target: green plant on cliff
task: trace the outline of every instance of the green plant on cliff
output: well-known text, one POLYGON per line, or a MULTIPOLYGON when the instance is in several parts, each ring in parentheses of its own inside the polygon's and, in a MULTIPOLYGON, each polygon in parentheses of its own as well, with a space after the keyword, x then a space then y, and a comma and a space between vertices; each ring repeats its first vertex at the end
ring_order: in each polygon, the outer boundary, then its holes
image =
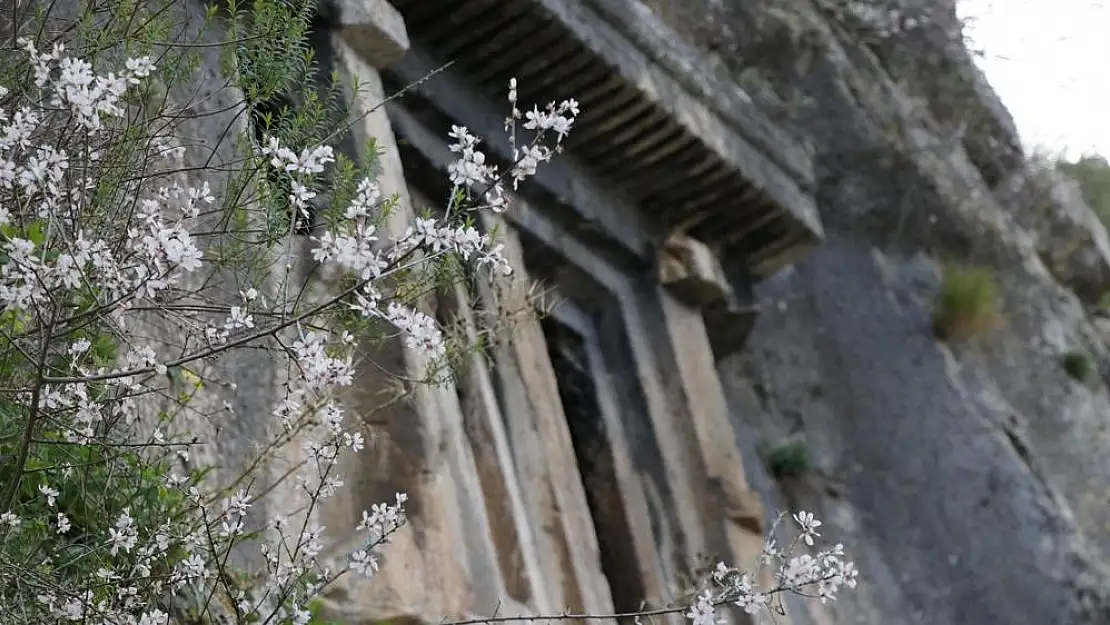
POLYGON ((805 475, 811 468, 811 457, 808 445, 802 441, 788 441, 775 444, 764 444, 761 451, 768 470, 775 479, 794 479, 805 475))
POLYGON ((986 268, 950 262, 945 264, 940 287, 935 299, 933 315, 933 329, 936 336, 943 340, 959 341, 968 339, 997 327, 1001 321, 998 292, 994 273, 986 268))
POLYGON ((1085 351, 1076 349, 1077 350, 1069 350, 1060 356, 1060 364, 1064 371, 1073 379, 1081 383, 1085 383, 1090 380, 1095 368, 1093 360, 1089 354, 1085 351))

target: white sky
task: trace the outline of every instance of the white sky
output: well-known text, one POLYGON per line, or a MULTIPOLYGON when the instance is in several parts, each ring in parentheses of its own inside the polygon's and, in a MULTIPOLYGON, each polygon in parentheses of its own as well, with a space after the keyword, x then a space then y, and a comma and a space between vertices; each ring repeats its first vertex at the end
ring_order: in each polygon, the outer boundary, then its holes
POLYGON ((1095 151, 1110 157, 1110 0, 958 0, 962 17, 971 19, 967 32, 976 48, 984 53, 979 64, 1014 117, 1026 145, 1066 151, 1071 157, 1095 151))

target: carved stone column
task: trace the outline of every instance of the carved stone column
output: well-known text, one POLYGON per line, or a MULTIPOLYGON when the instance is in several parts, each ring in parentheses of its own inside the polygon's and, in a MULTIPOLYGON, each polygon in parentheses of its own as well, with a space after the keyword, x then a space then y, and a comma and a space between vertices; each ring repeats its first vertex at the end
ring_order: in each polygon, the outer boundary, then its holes
POLYGON ((667 333, 673 349, 678 379, 677 389, 683 396, 709 483, 708 495, 715 497, 725 520, 725 532, 735 565, 752 563, 762 549, 763 509, 760 497, 749 488, 744 473, 740 452, 735 440, 724 392, 715 369, 714 352, 703 316, 703 308, 726 305, 733 296, 733 291, 717 258, 703 243, 681 234, 669 237, 660 250, 658 276, 662 287, 659 294, 667 333))
MULTIPOLYGON (((321 515, 333 536, 349 532, 347 540, 335 546, 334 556, 358 546, 359 535, 354 530, 362 510, 379 501, 391 501, 396 490, 409 493, 409 522, 384 550, 381 571, 369 580, 349 576, 330 594, 326 603, 333 616, 348 624, 386 621, 429 622, 493 612, 506 595, 473 458, 463 430, 458 397, 453 386, 430 387, 410 382, 424 369, 425 359, 396 340, 361 348, 365 357, 346 403, 349 414, 364 424, 369 445, 342 469, 348 485, 321 515)), ((381 0, 336 0, 332 41, 332 64, 349 87, 357 81, 361 90, 352 103, 354 144, 361 146, 371 137, 378 143, 378 182, 384 197, 398 196, 399 208, 383 228, 382 239, 403 235, 414 214, 395 139, 384 109, 377 106, 386 98, 378 70, 401 57, 409 46, 403 18, 389 3, 381 0)), ((432 313, 430 300, 425 312, 432 313)))
POLYGON ((539 572, 548 585, 537 600, 538 607, 545 603, 557 611, 608 613, 614 609, 609 585, 601 569, 598 541, 579 474, 566 416, 560 398, 555 374, 539 320, 512 312, 530 309, 530 279, 524 264, 524 252, 521 241, 500 215, 485 214, 481 217, 487 230, 499 232, 499 242, 505 245, 504 255, 517 270, 512 276, 484 286, 484 298, 498 311, 509 315, 501 340, 492 350, 498 364, 497 373, 503 393, 501 399, 508 423, 506 429, 540 561, 539 572))

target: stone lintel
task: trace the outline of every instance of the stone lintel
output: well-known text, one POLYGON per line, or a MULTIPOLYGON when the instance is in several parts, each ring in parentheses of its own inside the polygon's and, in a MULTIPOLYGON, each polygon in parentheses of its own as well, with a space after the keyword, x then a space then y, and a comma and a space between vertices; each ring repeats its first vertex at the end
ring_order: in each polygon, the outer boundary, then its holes
POLYGON ((338 14, 338 32, 345 42, 371 65, 377 68, 387 67, 402 57, 410 46, 406 25, 401 14, 386 0, 333 0, 338 14))
MULTIPOLYGON (((647 254, 655 236, 632 219, 624 220, 632 212, 621 210, 622 203, 579 178, 577 185, 568 185, 568 191, 576 201, 571 206, 594 217, 589 222, 603 227, 587 234, 551 220, 550 210, 542 209, 513 194, 512 206, 505 216, 516 226, 546 242, 604 287, 615 292, 622 289, 627 280, 621 270, 638 273, 640 264, 649 267, 647 254)), ((688 237, 686 246, 696 250, 693 266, 703 268, 694 272, 694 278, 684 283, 681 278, 683 270, 662 267, 674 263, 658 252, 657 280, 668 285, 668 290, 678 298, 686 289, 693 293, 692 298, 681 298, 684 303, 701 297, 702 305, 689 304, 702 310, 717 360, 722 359, 743 348, 758 312, 751 289, 752 280, 746 276, 732 276, 737 270, 737 261, 730 259, 730 272, 719 273, 721 264, 717 259, 706 260, 707 245, 688 237)), ((402 150, 443 172, 454 157, 443 138, 430 130, 400 103, 389 103, 386 107, 390 115, 394 130, 402 139, 402 150)), ((551 184, 572 179, 577 172, 560 157, 540 169, 538 182, 551 184)), ((476 114, 462 119, 474 130, 484 117, 476 114)), ((400 65, 409 64, 420 52, 415 49, 400 65)), ((682 251, 681 237, 672 236, 670 241, 682 251)), ((460 101, 460 110, 465 108, 466 99, 460 101)), ((678 264, 684 266, 679 253, 678 264)))

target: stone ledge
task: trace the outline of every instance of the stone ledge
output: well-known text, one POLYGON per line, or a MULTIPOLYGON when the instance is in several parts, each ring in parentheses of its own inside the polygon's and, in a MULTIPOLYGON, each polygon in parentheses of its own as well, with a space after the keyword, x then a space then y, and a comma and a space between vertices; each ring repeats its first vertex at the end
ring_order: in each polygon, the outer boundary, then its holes
POLYGON ((679 300, 692 307, 701 310, 706 329, 710 337, 715 359, 719 361, 741 350, 746 343, 758 314, 758 308, 755 304, 749 275, 733 276, 724 270, 722 262, 709 246, 683 233, 674 233, 666 239, 658 251, 656 273, 658 281, 679 300))
POLYGON ((333 0, 338 14, 338 22, 337 29, 340 35, 363 59, 376 68, 384 68, 398 60, 408 51, 410 44, 405 23, 401 14, 386 0, 333 0))

